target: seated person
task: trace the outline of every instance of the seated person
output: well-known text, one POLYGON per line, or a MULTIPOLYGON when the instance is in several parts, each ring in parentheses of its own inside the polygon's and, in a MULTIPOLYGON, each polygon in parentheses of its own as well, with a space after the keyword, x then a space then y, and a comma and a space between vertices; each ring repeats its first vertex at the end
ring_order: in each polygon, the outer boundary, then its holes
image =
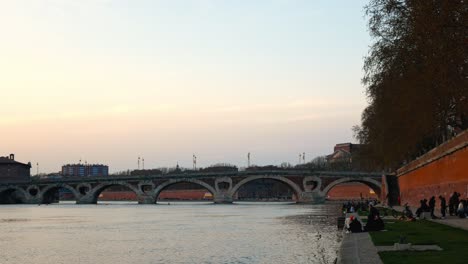
POLYGON ((406 219, 408 221, 414 221, 416 220, 412 212, 407 203, 404 206, 405 209, 403 211, 403 215, 398 219, 400 220, 404 220, 406 219))
POLYGON ((348 231, 355 233, 362 232, 362 226, 360 222, 354 216, 350 216, 350 221, 348 231))
POLYGON ((457 211, 458 216, 461 218, 465 218, 465 201, 463 200, 462 199, 459 203, 457 211))
POLYGON ((375 216, 371 218, 370 216, 368 219, 368 221, 365 227, 365 230, 368 231, 379 231, 384 229, 384 223, 380 216, 376 215, 375 216))

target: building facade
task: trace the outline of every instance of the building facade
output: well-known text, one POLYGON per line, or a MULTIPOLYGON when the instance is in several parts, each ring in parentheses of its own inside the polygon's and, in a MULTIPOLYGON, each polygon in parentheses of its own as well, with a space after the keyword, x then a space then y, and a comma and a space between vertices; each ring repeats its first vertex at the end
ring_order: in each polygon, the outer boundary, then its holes
POLYGON ((62 176, 73 177, 98 176, 108 176, 109 174, 109 169, 107 165, 97 164, 68 164, 62 166, 62 176))
POLYGON ((0 183, 21 182, 26 182, 30 181, 30 173, 31 165, 30 163, 26 164, 15 161, 14 153, 9 155, 10 156, 0 157, 0 183))
POLYGON ((327 160, 329 163, 340 162, 352 162, 352 157, 354 153, 358 151, 361 147, 363 145, 359 144, 345 143, 341 143, 335 145, 333 154, 327 155, 327 160))

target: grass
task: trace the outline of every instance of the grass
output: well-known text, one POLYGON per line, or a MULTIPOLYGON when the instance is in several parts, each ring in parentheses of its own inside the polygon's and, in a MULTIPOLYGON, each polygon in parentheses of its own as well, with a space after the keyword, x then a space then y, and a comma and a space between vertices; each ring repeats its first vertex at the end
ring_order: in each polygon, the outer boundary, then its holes
POLYGON ((369 211, 358 210, 357 212, 359 216, 361 216, 362 219, 362 215, 363 216, 367 217, 369 215, 369 211))
POLYGON ((437 251, 415 252, 408 251, 390 252, 380 252, 379 254, 382 260, 385 264, 422 263, 428 264, 433 263, 448 263, 452 264, 461 263, 465 264, 468 263, 467 257, 468 245, 468 231, 451 227, 445 225, 423 220, 413 222, 399 221, 394 220, 393 224, 386 223, 386 232, 370 232, 373 241, 376 246, 387 245, 392 245, 396 242, 398 242, 401 235, 405 235, 408 243, 423 245, 435 244, 441 247, 444 251, 437 251))

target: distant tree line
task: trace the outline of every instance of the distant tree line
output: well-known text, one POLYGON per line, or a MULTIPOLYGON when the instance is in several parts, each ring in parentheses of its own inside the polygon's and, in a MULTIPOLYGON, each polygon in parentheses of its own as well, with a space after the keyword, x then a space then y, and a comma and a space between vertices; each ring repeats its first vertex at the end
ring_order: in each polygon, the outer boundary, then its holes
POLYGON ((422 1, 406 0, 372 0, 365 8, 366 14, 369 18, 368 27, 373 41, 368 55, 365 59, 363 83, 366 87, 369 104, 362 114, 361 124, 353 128, 356 138, 365 145, 363 154, 368 162, 369 167, 393 170, 424 153, 461 131, 467 129, 468 125, 468 4, 467 0, 426 0, 422 1))

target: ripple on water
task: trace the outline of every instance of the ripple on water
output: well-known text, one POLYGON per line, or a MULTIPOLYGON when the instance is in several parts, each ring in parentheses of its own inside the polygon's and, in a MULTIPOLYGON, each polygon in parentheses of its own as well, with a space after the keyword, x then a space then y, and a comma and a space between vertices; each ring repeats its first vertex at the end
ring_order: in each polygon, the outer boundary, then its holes
POLYGON ((8 213, 0 210, 0 231, 7 239, 0 240, 0 256, 2 263, 33 263, 37 264, 54 263, 98 263, 102 264, 121 263, 295 263, 333 263, 338 245, 338 233, 335 226, 336 218, 327 215, 330 210, 325 206, 296 205, 274 204, 276 205, 252 204, 234 206, 230 205, 192 205, 183 203, 176 206, 144 206, 120 204, 103 206, 67 205, 42 207, 28 206, 9 207, 8 213), (19 223, 14 225, 2 223, 19 223))

